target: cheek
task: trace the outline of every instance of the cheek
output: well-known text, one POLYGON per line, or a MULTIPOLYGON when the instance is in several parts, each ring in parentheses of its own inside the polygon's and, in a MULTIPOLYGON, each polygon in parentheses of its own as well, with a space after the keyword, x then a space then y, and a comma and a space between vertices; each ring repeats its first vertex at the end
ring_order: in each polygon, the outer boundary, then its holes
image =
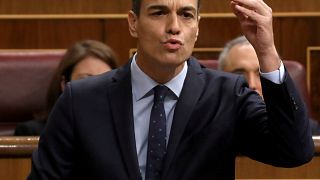
POLYGON ((195 44, 196 40, 194 36, 189 36, 185 41, 185 47, 186 51, 188 51, 192 52, 195 44))
POLYGON ((195 27, 191 29, 190 30, 186 35, 186 42, 193 44, 196 42, 197 38, 197 36, 198 28, 195 27))
POLYGON ((137 32, 140 40, 140 38, 148 38, 155 37, 163 35, 162 33, 166 31, 163 30, 163 24, 156 22, 152 22, 146 21, 148 22, 141 22, 138 27, 139 27, 137 32))
POLYGON ((260 76, 257 82, 259 89, 262 89, 261 81, 260 80, 260 76))
POLYGON ((150 29, 149 31, 144 31, 140 32, 138 36, 139 36, 139 39, 138 40, 140 44, 140 46, 145 46, 143 47, 147 48, 151 46, 155 45, 155 42, 159 41, 159 37, 161 37, 161 35, 157 35, 157 33, 150 29))

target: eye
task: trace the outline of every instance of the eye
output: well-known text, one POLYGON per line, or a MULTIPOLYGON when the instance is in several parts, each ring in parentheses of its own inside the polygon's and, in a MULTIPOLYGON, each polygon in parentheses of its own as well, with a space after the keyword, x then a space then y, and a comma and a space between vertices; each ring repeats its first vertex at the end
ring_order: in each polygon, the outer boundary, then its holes
POLYGON ((194 14, 193 14, 189 12, 183 12, 182 15, 184 18, 193 19, 194 18, 194 14))
POLYGON ((245 73, 244 72, 243 70, 236 69, 234 70, 233 70, 230 72, 241 75, 245 73))
POLYGON ((165 15, 165 12, 161 10, 157 11, 151 12, 151 15, 154 16, 160 16, 165 15))

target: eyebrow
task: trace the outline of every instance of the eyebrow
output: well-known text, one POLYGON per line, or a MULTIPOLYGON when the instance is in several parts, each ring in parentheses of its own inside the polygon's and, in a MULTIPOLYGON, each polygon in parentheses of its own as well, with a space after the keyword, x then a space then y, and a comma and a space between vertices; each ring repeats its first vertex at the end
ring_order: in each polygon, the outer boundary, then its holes
POLYGON ((147 10, 160 9, 164 10, 167 9, 168 9, 168 7, 164 5, 149 5, 151 6, 147 6, 147 10))
POLYGON ((195 7, 191 6, 185 6, 181 8, 180 7, 179 11, 190 11, 197 12, 197 9, 195 7))
POLYGON ((245 72, 245 69, 241 68, 238 68, 231 71, 233 73, 241 73, 245 72))
MULTIPOLYGON (((147 5, 147 10, 158 10, 156 9, 161 10, 169 10, 169 8, 165 5, 156 5, 158 4, 152 5, 152 4, 148 6, 147 5)), ((191 6, 185 6, 178 9, 178 11, 192 11, 197 12, 196 8, 190 5, 191 6)))

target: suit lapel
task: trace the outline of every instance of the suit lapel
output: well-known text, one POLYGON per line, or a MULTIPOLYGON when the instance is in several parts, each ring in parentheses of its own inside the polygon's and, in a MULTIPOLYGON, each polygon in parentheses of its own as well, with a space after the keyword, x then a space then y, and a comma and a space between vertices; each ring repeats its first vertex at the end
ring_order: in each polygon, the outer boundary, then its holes
MULTIPOLYGON (((125 163, 129 177, 133 180, 139 180, 141 179, 136 149, 134 130, 132 106, 132 93, 130 69, 130 62, 129 64, 118 70, 114 77, 114 83, 109 87, 108 94, 110 101, 114 124, 122 154, 123 160, 125 163)), ((189 66, 187 74, 181 94, 176 106, 172 124, 166 159, 164 167, 163 178, 167 174, 182 136, 189 119, 204 86, 204 81, 201 77, 202 71, 199 64, 192 59, 188 63, 189 66)))
POLYGON ((175 154, 177 147, 179 144, 185 128, 188 122, 190 117, 203 89, 204 85, 204 81, 201 77, 202 73, 203 73, 201 69, 199 64, 195 60, 191 58, 188 63, 189 67, 182 91, 176 106, 173 119, 168 146, 167 150, 167 154, 164 167, 163 175, 166 176, 170 167, 171 162, 175 154))
POLYGON ((123 159, 127 168, 127 171, 130 179, 135 180, 140 180, 140 171, 138 165, 138 161, 135 142, 134 127, 133 121, 132 102, 131 77, 130 72, 130 63, 117 71, 114 77, 114 81, 113 85, 109 89, 109 96, 112 112, 114 124, 118 139, 118 142, 120 146, 123 159))

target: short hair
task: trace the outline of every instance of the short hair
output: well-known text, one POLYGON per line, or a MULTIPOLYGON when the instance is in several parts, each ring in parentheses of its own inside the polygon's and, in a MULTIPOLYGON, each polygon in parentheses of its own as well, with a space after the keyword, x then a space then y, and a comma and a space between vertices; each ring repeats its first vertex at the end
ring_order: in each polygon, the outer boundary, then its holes
POLYGON ((227 57, 229 53, 229 52, 234 46, 239 45, 250 45, 250 43, 246 38, 245 36, 240 36, 232 40, 227 43, 226 44, 223 49, 219 56, 218 61, 218 68, 219 70, 223 70, 225 67, 227 63, 227 57))
MULTIPOLYGON (((132 10, 138 17, 140 14, 141 4, 142 0, 132 0, 132 10)), ((198 0, 197 4, 198 2, 198 6, 197 9, 199 13, 200 7, 200 0, 198 0)))

